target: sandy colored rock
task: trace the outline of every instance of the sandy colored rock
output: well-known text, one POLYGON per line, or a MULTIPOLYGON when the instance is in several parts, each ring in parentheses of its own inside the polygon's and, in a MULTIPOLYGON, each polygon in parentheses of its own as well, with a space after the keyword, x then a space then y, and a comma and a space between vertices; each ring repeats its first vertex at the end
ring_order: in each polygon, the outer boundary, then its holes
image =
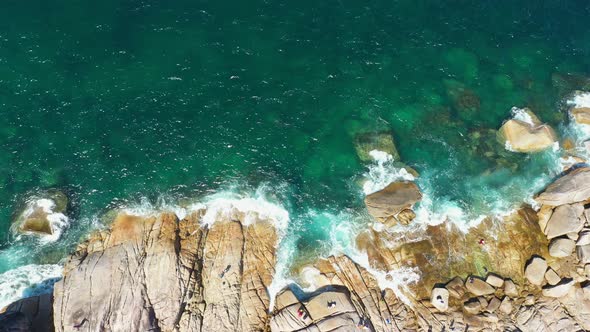
POLYGON ((444 312, 448 310, 449 302, 448 304, 449 296, 449 292, 446 288, 438 287, 437 287, 432 290, 431 300, 431 304, 437 309, 442 312, 444 312))
POLYGON ((513 309, 513 307, 511 299, 507 296, 505 296, 501 302, 499 309, 503 314, 507 315, 511 313, 513 309))
POLYGON ((477 296, 493 294, 496 290, 492 286, 483 280, 475 276, 471 276, 466 279, 465 284, 466 289, 471 293, 477 296))
POLYGON ((555 238, 550 242, 549 249, 549 253, 552 257, 556 257, 558 258, 570 256, 574 251, 576 247, 576 244, 574 240, 567 238, 555 238))
POLYGON ((409 225, 411 221, 415 219, 416 215, 414 211, 410 209, 404 209, 395 216, 395 218, 400 224, 405 225, 409 225))
POLYGON ((572 115, 574 119, 577 123, 590 125, 590 108, 586 107, 581 107, 577 108, 574 108, 570 110, 570 114, 572 115))
POLYGON ((586 218, 581 218, 584 211, 582 204, 574 204, 572 205, 563 205, 556 208, 548 222, 545 229, 545 233, 548 239, 553 239, 553 238, 565 235, 570 232, 579 232, 583 227, 586 218))
POLYGON ((541 194, 536 197, 536 201, 543 205, 556 206, 581 202, 590 198, 590 168, 586 167, 582 167, 571 171, 565 175, 559 178, 547 187, 541 194))
POLYGON ((585 245, 581 246, 577 246, 576 249, 577 256, 581 264, 585 264, 590 263, 590 245, 585 245))
POLYGON ((501 305, 501 300, 496 297, 495 296, 491 298, 488 305, 486 309, 486 311, 492 313, 499 309, 501 305))
POLYGON ((401 182, 393 182, 383 189, 379 191, 366 196, 365 199, 365 203, 369 212, 373 217, 382 222, 386 221, 389 218, 394 217, 403 210, 408 209, 414 204, 421 200, 422 195, 417 185, 412 182, 405 181, 401 182))
POLYGON ((546 260, 540 257, 536 256, 531 258, 527 265, 525 269, 525 276, 530 283, 534 285, 539 285, 543 284, 544 276, 548 266, 546 260))
POLYGON ((499 140, 509 149, 516 152, 529 153, 541 151, 552 147, 557 141, 556 135, 553 129, 548 125, 537 125, 537 126, 515 119, 510 119, 503 124, 498 133, 499 140))
POLYGON ((268 323, 268 309, 270 300, 267 289, 271 282, 274 271, 276 234, 271 224, 265 221, 253 221, 248 227, 241 224, 239 215, 231 216, 231 220, 220 218, 209 229, 199 224, 200 214, 196 211, 188 218, 179 221, 174 214, 163 214, 151 217, 138 217, 121 214, 116 218, 108 232, 95 234, 73 255, 64 267, 64 278, 55 285, 54 316, 56 331, 74 331, 73 326, 83 323, 88 330, 137 331, 157 330, 172 331, 246 331, 263 330, 268 323))
POLYGON ((68 201, 66 195, 59 191, 55 190, 51 190, 39 194, 28 199, 14 221, 12 226, 13 230, 23 233, 42 235, 52 235, 56 232, 56 228, 61 218, 65 218, 68 201))
POLYGON ((496 288, 499 288, 503 286, 504 284, 504 279, 499 276, 495 274, 488 274, 487 279, 486 277, 486 282, 496 288))
POLYGON ((564 279, 556 285, 548 285, 544 287, 543 288, 542 292, 543 296, 550 297, 559 298, 565 296, 570 290, 574 284, 574 280, 570 278, 571 279, 564 279))
POLYGON ((518 291, 517 287, 513 281, 509 279, 510 280, 505 280, 504 287, 504 294, 510 297, 514 298, 518 296, 518 291))
POLYGON ((590 284, 587 284, 582 287, 583 293, 585 299, 590 301, 590 284))
POLYGON ((584 229, 579 234, 579 236, 576 242, 577 247, 578 246, 589 245, 590 243, 590 230, 584 229))
POLYGON ((465 293, 464 280, 459 277, 455 277, 445 285, 445 287, 449 292, 450 296, 454 297, 454 298, 458 299, 462 298, 465 293))
POLYGON ((545 278, 550 285, 554 285, 558 284, 561 280, 561 279, 557 273, 551 268, 550 268, 546 271, 545 276, 545 278))
POLYGON ((471 314, 476 314, 480 312, 482 308, 481 305, 480 301, 476 299, 470 299, 470 300, 464 303, 464 307, 465 311, 471 314))
POLYGON ((542 205, 537 213, 539 226, 542 231, 544 232, 546 228, 548 222, 553 212, 554 207, 546 205, 542 205))

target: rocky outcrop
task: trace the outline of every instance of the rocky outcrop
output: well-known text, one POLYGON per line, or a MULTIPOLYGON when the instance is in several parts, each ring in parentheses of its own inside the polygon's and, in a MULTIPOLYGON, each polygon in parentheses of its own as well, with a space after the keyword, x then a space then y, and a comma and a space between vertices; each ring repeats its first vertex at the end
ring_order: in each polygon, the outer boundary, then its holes
POLYGON ((81 245, 65 266, 63 279, 55 285, 54 317, 56 331, 74 331, 77 326, 83 326, 85 330, 138 331, 156 330, 171 331, 262 331, 267 325, 270 299, 267 290, 274 272, 276 235, 273 227, 263 220, 246 226, 238 219, 218 219, 210 228, 201 226, 200 221, 204 211, 199 211, 180 221, 172 213, 149 217, 138 217, 120 214, 113 223, 111 230, 95 234, 91 239, 81 245))
POLYGON ((29 198, 24 204, 13 223, 12 227, 16 232, 40 235, 53 235, 58 232, 67 218, 65 215, 68 203, 68 200, 65 194, 56 190, 44 192, 29 198))
POLYGON ((383 189, 377 192, 370 194, 365 197, 365 204, 370 214, 379 221, 387 224, 393 221, 405 224, 412 220, 415 215, 410 209, 413 205, 421 200, 422 195, 418 187, 415 183, 407 181, 401 181, 399 182, 393 182, 383 189))
POLYGON ((19 331, 26 332, 30 331, 41 332, 49 332, 54 331, 53 326, 53 321, 52 294, 43 294, 43 295, 22 299, 11 304, 5 308, 0 309, 0 331, 15 332, 19 331))
POLYGON ((498 131, 498 139, 510 150, 517 152, 529 153, 541 151, 550 148, 557 142, 557 138, 555 132, 549 125, 541 124, 537 117, 529 110, 518 110, 524 114, 525 119, 515 117, 505 122, 498 131))

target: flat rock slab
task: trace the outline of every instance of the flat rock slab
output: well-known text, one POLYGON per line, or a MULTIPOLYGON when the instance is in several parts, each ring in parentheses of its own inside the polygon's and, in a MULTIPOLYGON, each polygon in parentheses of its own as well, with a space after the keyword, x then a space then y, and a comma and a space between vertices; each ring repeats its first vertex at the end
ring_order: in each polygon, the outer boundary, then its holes
POLYGON ((543 296, 550 297, 559 298, 565 296, 576 282, 572 279, 563 279, 559 284, 555 285, 544 286, 542 292, 543 296))
POLYGON ((466 289, 471 293, 478 296, 493 294, 495 291, 494 287, 489 284, 480 278, 471 276, 466 279, 465 284, 466 289))
POLYGON ((586 167, 576 169, 561 177, 548 186, 536 199, 537 202, 544 205, 557 206, 585 201, 590 197, 590 168, 586 167))
POLYGON ((421 200, 422 195, 418 187, 415 183, 407 181, 401 181, 399 182, 393 182, 383 189, 377 192, 370 194, 365 197, 365 203, 370 214, 375 218, 382 221, 394 216, 403 210, 409 208, 414 204, 421 200))

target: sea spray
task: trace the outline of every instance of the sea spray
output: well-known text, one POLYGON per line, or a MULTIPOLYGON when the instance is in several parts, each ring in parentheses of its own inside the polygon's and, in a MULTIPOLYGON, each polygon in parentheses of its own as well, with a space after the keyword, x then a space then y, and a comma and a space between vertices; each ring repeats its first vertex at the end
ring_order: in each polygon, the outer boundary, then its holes
POLYGON ((171 198, 160 197, 154 205, 146 197, 142 198, 138 204, 130 204, 121 209, 128 214, 142 216, 150 216, 159 214, 163 212, 173 212, 180 220, 189 214, 198 211, 203 211, 200 221, 202 227, 211 227, 219 220, 240 220, 245 227, 258 222, 268 222, 272 224, 277 234, 276 253, 277 260, 272 281, 267 290, 270 298, 269 310, 273 309, 276 294, 287 285, 294 282, 288 275, 288 270, 296 252, 296 235, 286 237, 290 220, 289 212, 282 204, 276 201, 277 197, 286 201, 285 194, 289 187, 282 183, 275 184, 263 183, 254 191, 241 188, 235 185, 182 206, 173 203, 171 198))
MULTIPOLYGON (((366 270, 377 280, 380 288, 384 289, 388 288, 392 290, 400 300, 409 305, 410 301, 406 294, 411 294, 410 284, 418 282, 420 278, 417 268, 403 267, 385 271, 380 270, 372 266, 369 261, 368 254, 359 250, 356 245, 356 239, 359 233, 363 231, 366 224, 362 221, 366 219, 366 215, 354 213, 351 210, 337 215, 331 215, 330 221, 331 235, 329 245, 331 249, 329 254, 335 256, 344 254, 366 270)), ((308 271, 308 278, 313 275, 313 271, 308 271)))
POLYGON ((390 183, 396 181, 412 181, 416 178, 403 167, 397 167, 394 163, 393 156, 389 153, 377 150, 373 150, 368 153, 373 159, 374 162, 368 166, 368 171, 364 175, 365 180, 363 186, 363 191, 365 195, 371 194, 384 188, 390 183))
MULTIPOLYGON (((574 117, 568 109, 569 120, 568 124, 564 128, 564 132, 575 140, 576 152, 587 159, 590 158, 590 152, 585 146, 584 142, 590 139, 590 125, 577 122, 574 117)), ((565 104, 569 108, 590 108, 590 92, 575 92, 573 96, 566 100, 565 104)))
POLYGON ((36 265, 32 264, 19 267, 0 274, 0 309, 21 298, 34 296, 52 292, 54 283, 61 278, 63 268, 59 265, 36 265))

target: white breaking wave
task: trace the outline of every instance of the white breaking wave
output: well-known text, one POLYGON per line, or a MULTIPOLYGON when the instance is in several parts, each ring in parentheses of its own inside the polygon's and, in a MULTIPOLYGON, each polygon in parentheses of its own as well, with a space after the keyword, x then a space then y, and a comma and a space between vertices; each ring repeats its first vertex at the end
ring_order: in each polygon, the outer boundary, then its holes
MULTIPOLYGON (((578 148, 577 150, 587 157, 590 157, 588 152, 585 147, 581 146, 584 141, 590 139, 590 125, 580 123, 576 122, 572 114, 568 112, 570 119, 568 126, 565 130, 575 139, 578 148)), ((566 103, 569 107, 576 108, 590 107, 590 92, 579 92, 574 94, 572 98, 566 101, 566 103)))
POLYGON ((271 186, 267 184, 259 186, 255 192, 241 192, 236 189, 223 191, 207 196, 200 200, 184 206, 169 203, 164 199, 160 199, 158 203, 152 204, 147 198, 143 198, 139 204, 126 207, 122 209, 127 214, 139 216, 152 216, 167 211, 175 213, 179 219, 183 219, 189 214, 196 211, 204 211, 204 215, 200 218, 201 226, 210 227, 216 222, 222 220, 241 220, 242 224, 246 226, 259 222, 268 222, 272 224, 277 234, 277 262, 273 279, 267 290, 271 300, 269 307, 272 311, 276 294, 283 288, 294 281, 288 278, 288 269, 295 253, 295 237, 285 238, 290 219, 289 213, 283 206, 268 199, 269 194, 284 189, 282 184, 271 186))
POLYGON ((63 268, 59 265, 26 265, 0 274, 0 309, 19 299, 53 292, 53 286, 57 279, 62 277, 62 272, 63 268))
POLYGON ((183 219, 190 213, 200 210, 206 210, 200 221, 203 226, 212 226, 217 220, 239 219, 246 226, 261 221, 271 222, 277 231, 280 238, 284 234, 289 224, 289 213, 285 208, 277 203, 274 203, 266 199, 266 193, 272 189, 267 186, 261 186, 253 193, 242 193, 230 190, 221 192, 205 197, 201 200, 185 206, 170 203, 165 199, 160 199, 156 204, 152 204, 147 198, 142 198, 139 204, 135 204, 122 208, 125 213, 136 216, 151 216, 159 214, 166 211, 174 213, 179 219, 183 219))
POLYGON ((528 124, 532 126, 536 126, 535 122, 529 113, 524 109, 516 107, 512 107, 511 111, 512 117, 514 120, 518 120, 528 124))
POLYGON ((368 172, 364 174, 365 179, 366 179, 363 185, 363 193, 366 195, 376 192, 384 188, 393 181, 411 181, 415 180, 414 175, 410 174, 404 167, 396 167, 393 162, 393 156, 385 152, 377 150, 373 150, 368 154, 374 159, 374 164, 371 164, 368 168, 368 172))
POLYGON ((567 101, 567 104, 578 108, 585 107, 590 107, 590 92, 580 92, 575 94, 573 98, 567 101))

